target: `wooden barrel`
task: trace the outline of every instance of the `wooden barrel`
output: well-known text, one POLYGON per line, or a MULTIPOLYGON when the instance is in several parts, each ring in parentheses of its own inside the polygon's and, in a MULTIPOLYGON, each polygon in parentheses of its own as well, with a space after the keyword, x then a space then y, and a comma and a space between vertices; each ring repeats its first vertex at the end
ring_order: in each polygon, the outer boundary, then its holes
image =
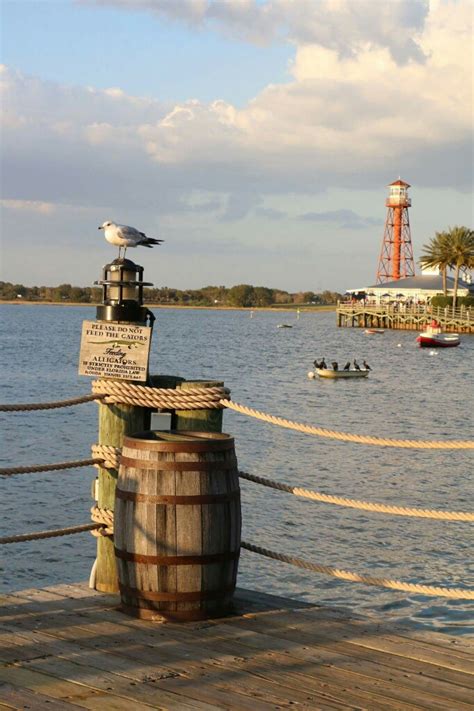
POLYGON ((123 612, 146 619, 198 620, 222 615, 229 611, 236 582, 240 544, 241 522, 239 481, 233 438, 226 434, 202 432, 164 432, 148 431, 124 438, 115 502, 114 542, 123 612))

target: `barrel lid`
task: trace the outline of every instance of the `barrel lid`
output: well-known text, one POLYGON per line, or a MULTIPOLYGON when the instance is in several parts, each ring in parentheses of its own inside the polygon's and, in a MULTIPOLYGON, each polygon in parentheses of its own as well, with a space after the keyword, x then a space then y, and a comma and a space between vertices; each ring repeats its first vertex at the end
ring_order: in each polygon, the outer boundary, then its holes
POLYGON ((174 430, 166 431, 149 430, 140 432, 124 437, 123 446, 135 449, 143 449, 174 452, 190 452, 215 451, 231 449, 234 447, 234 439, 231 435, 224 433, 219 433, 195 431, 180 431, 174 430))

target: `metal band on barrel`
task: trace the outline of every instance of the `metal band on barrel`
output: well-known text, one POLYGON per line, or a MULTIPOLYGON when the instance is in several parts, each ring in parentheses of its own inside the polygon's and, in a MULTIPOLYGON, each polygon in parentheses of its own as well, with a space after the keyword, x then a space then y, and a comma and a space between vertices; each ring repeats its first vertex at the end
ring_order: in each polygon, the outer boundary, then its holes
POLYGON ((115 494, 117 498, 126 501, 151 504, 192 505, 196 505, 220 503, 225 503, 240 499, 240 489, 228 493, 203 495, 188 495, 184 496, 174 495, 155 495, 126 491, 116 488, 115 494))
POLYGON ((119 583, 120 591, 122 594, 142 600, 159 602, 188 601, 193 602, 203 600, 207 600, 218 599, 225 595, 233 593, 235 589, 235 585, 228 586, 212 590, 208 590, 185 592, 160 592, 144 591, 119 583))
POLYGON ((217 563, 239 559, 240 549, 223 553, 199 555, 187 556, 167 556, 147 555, 123 551, 115 547, 115 555, 120 559, 129 562, 144 563, 144 564, 168 566, 177 565, 201 565, 217 563))
POLYGON ((122 455, 120 461, 121 465, 138 469, 154 469, 158 471, 206 471, 223 471, 236 470, 237 466, 234 458, 228 461, 177 461, 161 461, 132 459, 122 455))

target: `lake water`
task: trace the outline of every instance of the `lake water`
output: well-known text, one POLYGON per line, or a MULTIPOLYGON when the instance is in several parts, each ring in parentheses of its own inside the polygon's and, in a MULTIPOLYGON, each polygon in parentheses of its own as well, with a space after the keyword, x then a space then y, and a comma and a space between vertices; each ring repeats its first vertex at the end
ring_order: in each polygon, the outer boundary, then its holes
MULTIPOLYGON (((360 329, 337 329, 335 313, 280 313, 233 311, 157 309, 150 372, 180 375, 188 379, 223 379, 237 402, 293 420, 349 432, 399 438, 448 440, 472 438, 474 336, 463 336, 460 348, 433 351, 416 347, 415 332, 388 332, 370 337, 360 329), (366 359, 373 369, 367 379, 347 381, 308 380, 307 374, 315 357, 331 360, 366 359), (277 329, 281 322, 292 324, 293 329, 277 329)), ((374 514, 305 500, 242 481, 243 539, 332 567, 423 584, 474 588, 472 524, 374 514)), ((473 450, 405 450, 337 442, 293 432, 227 411, 224 416, 224 430, 235 436, 240 470, 330 494, 413 507, 466 511, 473 509, 473 450)), ((77 375, 81 322, 96 317, 93 307, 0 306, 1 402, 20 402, 58 400, 90 393, 89 379, 77 375)), ((243 550, 240 564, 239 585, 314 602, 348 607, 359 613, 372 613, 401 622, 457 634, 474 634, 474 605, 468 602, 401 593, 342 581, 303 571, 243 550)), ((91 484, 97 472, 92 468, 3 478, 0 482, 3 512, 0 536, 88 522, 91 484)), ((1 415, 3 436, 2 467, 87 458, 97 435, 97 406, 93 402, 66 409, 1 415)), ((95 539, 87 533, 68 537, 2 546, 0 590, 12 590, 87 579, 94 559, 95 539)))

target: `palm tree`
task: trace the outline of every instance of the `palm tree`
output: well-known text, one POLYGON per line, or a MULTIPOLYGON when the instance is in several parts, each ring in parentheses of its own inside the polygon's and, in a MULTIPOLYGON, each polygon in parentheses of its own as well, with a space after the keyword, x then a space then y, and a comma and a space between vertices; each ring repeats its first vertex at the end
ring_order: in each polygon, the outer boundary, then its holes
POLYGON ((441 270, 443 287, 443 292, 446 297, 447 293, 447 270, 451 263, 450 242, 448 232, 436 232, 435 237, 430 239, 429 243, 423 247, 424 251, 420 259, 421 266, 432 268, 437 267, 441 270))
POLYGON ((449 246, 449 265, 454 271, 453 304, 453 309, 456 305, 460 271, 464 268, 471 269, 474 267, 474 231, 466 227, 455 226, 445 233, 449 246))

